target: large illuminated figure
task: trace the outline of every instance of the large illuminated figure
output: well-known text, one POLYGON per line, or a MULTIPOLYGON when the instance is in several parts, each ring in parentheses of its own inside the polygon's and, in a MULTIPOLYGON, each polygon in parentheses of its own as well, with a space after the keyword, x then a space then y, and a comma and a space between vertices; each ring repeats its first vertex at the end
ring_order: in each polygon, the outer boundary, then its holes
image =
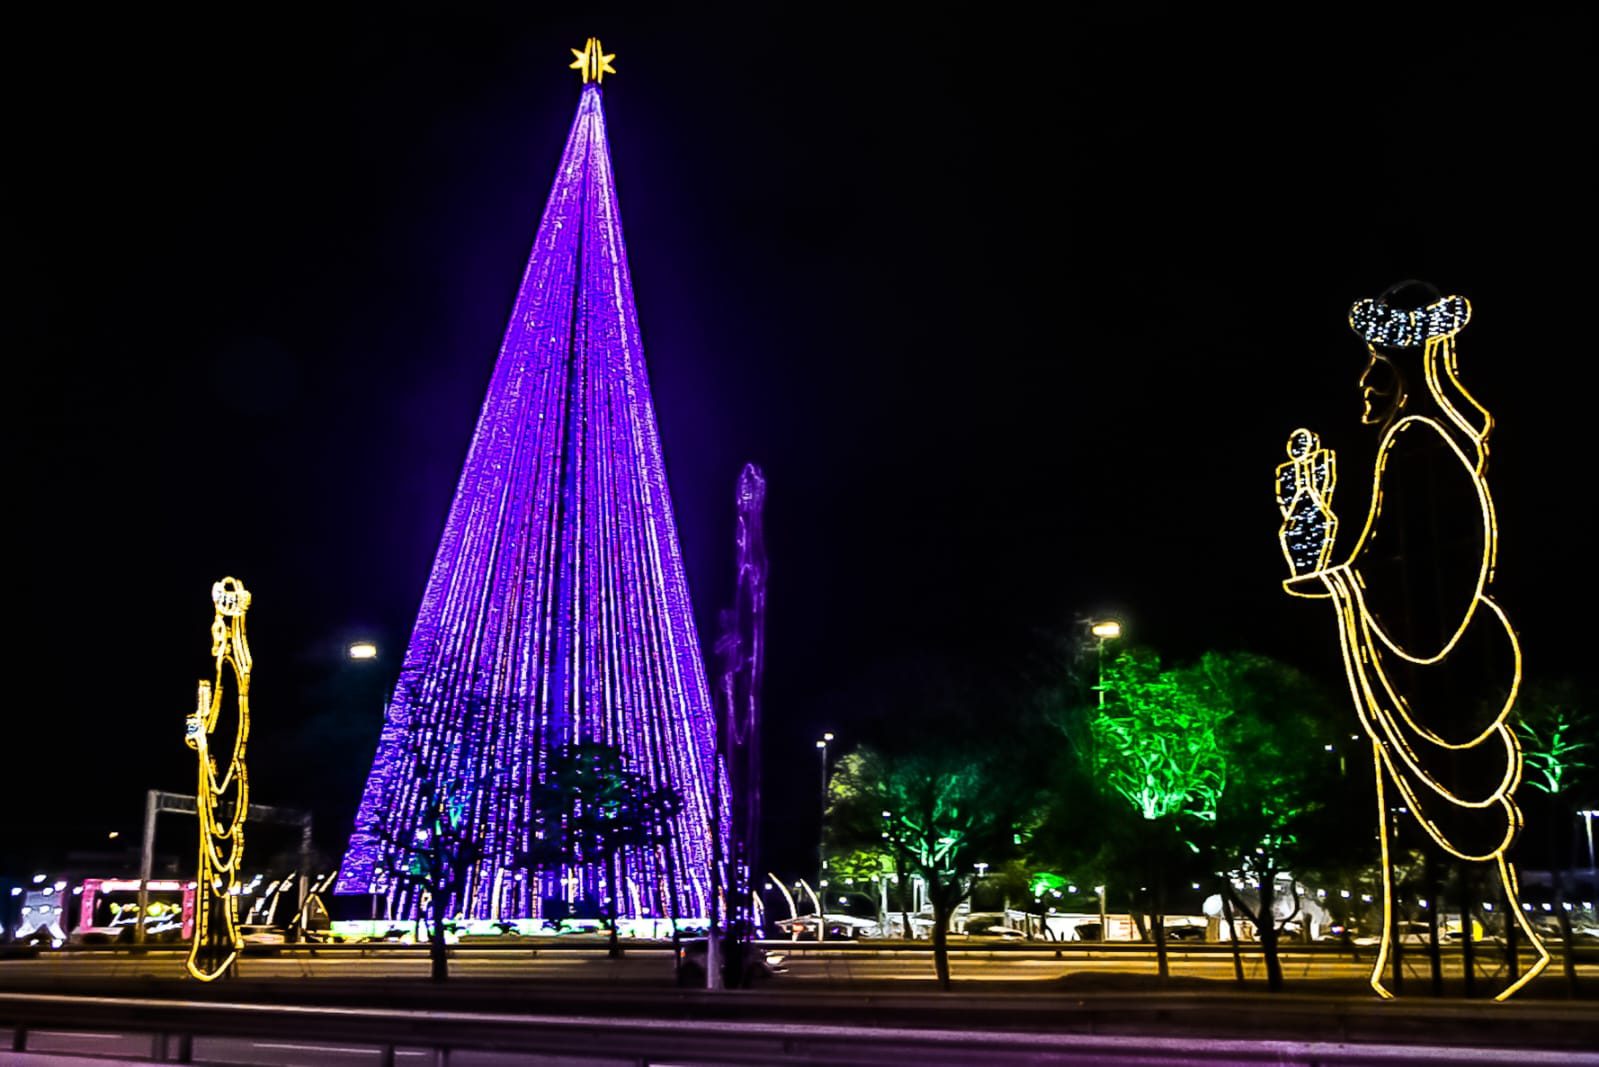
POLYGON ((572 64, 584 79, 580 100, 510 316, 385 719, 335 891, 390 894, 395 915, 415 916, 420 902, 397 885, 387 852, 425 841, 438 806, 428 798, 449 794, 461 811, 461 865, 444 912, 468 920, 524 919, 615 899, 621 918, 709 917, 715 712, 701 652, 676 528, 624 243, 600 87, 614 60, 591 38, 572 64), (595 862, 554 869, 533 865, 534 799, 550 753, 579 742, 620 747, 630 768, 682 799, 669 833, 655 844, 627 846, 616 865, 595 862))
POLYGON ((1368 362, 1360 381, 1365 405, 1363 421, 1379 429, 1369 513, 1346 562, 1330 566, 1335 521, 1330 508, 1332 457, 1307 430, 1290 437, 1290 463, 1278 468, 1278 498, 1285 520, 1280 536, 1293 575, 1283 585, 1292 595, 1329 599, 1335 610, 1347 677, 1358 718, 1374 748, 1377 820, 1383 863, 1385 924, 1370 983, 1381 996, 1392 996, 1381 980, 1392 949, 1393 913, 1388 812, 1397 801, 1438 847, 1457 859, 1488 865, 1536 961, 1497 995, 1507 998, 1547 967, 1549 954, 1523 916, 1514 869, 1505 856, 1522 823, 1514 795, 1523 768, 1519 748, 1507 721, 1521 678, 1521 655, 1515 630, 1491 595, 1498 531, 1486 477, 1492 417, 1459 380, 1455 338, 1471 317, 1469 302, 1412 281, 1354 305, 1349 323, 1367 344, 1368 362))
POLYGON ((243 854, 243 826, 248 809, 248 783, 244 756, 249 731, 248 694, 252 662, 245 631, 245 616, 252 596, 237 579, 227 577, 212 586, 215 613, 212 628, 213 679, 198 682, 197 708, 187 719, 185 743, 196 751, 198 767, 196 806, 199 828, 199 841, 194 934, 187 963, 189 973, 205 982, 227 974, 243 943, 237 925, 235 885, 243 854), (230 723, 223 720, 230 681, 235 697, 236 716, 230 723))

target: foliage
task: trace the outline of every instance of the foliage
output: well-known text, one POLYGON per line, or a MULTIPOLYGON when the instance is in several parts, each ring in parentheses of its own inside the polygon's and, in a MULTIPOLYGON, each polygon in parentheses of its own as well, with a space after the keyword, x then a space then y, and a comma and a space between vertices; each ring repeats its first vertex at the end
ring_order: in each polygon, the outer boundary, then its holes
MULTIPOLYGON (((1199 666, 1215 699, 1226 709, 1225 722, 1218 735, 1218 748, 1228 767, 1228 784, 1217 810, 1218 840, 1235 844, 1241 853, 1240 870, 1254 871, 1255 857, 1272 855, 1275 870, 1297 858, 1306 828, 1340 791, 1335 723, 1342 710, 1326 691, 1296 669, 1259 655, 1206 653, 1199 666)), ((1352 741, 1367 762, 1363 741, 1352 741)))
POLYGON ((874 845, 828 856, 828 870, 831 880, 866 882, 892 875, 895 871, 892 853, 887 847, 874 845))
POLYGON ((1585 706, 1572 685, 1562 685, 1523 693, 1518 700, 1515 728, 1521 743, 1524 761, 1529 770, 1528 784, 1552 797, 1562 797, 1593 769, 1595 720, 1592 712, 1585 706))
POLYGON ((444 769, 452 765, 438 753, 431 759, 419 755, 416 764, 417 811, 428 813, 427 824, 410 828, 409 833, 394 834, 380 826, 377 832, 382 849, 381 868, 397 887, 415 892, 430 926, 430 955, 433 980, 444 981, 447 977, 446 923, 450 904, 462 893, 468 872, 481 856, 475 821, 470 817, 473 796, 479 783, 444 769))
POLYGON ((933 908, 935 965, 941 985, 949 987, 946 939, 949 921, 956 906, 970 895, 976 876, 975 863, 998 865, 1015 853, 1028 800, 1019 789, 1006 789, 991 763, 971 750, 928 744, 909 754, 893 755, 862 747, 839 760, 830 787, 829 829, 836 851, 881 849, 891 857, 896 870, 923 878, 933 908))
POLYGON ((1229 776, 1205 845, 1232 909, 1255 924, 1265 957, 1269 987, 1279 989, 1284 981, 1276 945, 1284 923, 1300 913, 1299 878, 1308 862, 1329 863, 1346 851, 1344 843, 1365 841, 1361 836, 1348 834, 1340 778, 1347 770, 1347 757, 1340 765, 1334 725, 1344 710, 1324 689, 1296 669, 1260 655, 1207 653, 1197 666, 1214 698, 1227 712, 1217 739, 1229 776), (1292 896, 1288 908, 1277 908, 1276 899, 1284 890, 1292 896))
MULTIPOLYGON (((1550 817, 1547 822, 1548 854, 1551 866, 1563 871, 1574 864, 1568 847, 1563 848, 1560 839, 1565 826, 1575 830, 1574 813, 1580 802, 1577 791, 1590 784, 1594 765, 1594 735, 1596 724, 1590 693, 1580 691, 1576 683, 1567 681, 1526 688, 1518 697, 1515 727, 1521 746, 1529 784, 1549 797, 1550 817)), ((1564 947, 1563 968, 1569 990, 1574 996, 1578 990, 1573 925, 1566 901, 1569 884, 1562 872, 1554 878, 1554 911, 1564 947)))
POLYGON ((1212 821, 1227 781, 1227 765, 1219 744, 1219 729, 1229 713, 1202 671, 1162 669, 1157 654, 1144 650, 1125 651, 1105 668, 1106 701, 1091 720, 1096 774, 1104 787, 1125 799, 1147 821, 1182 815, 1212 821))
POLYGON ((557 749, 548 758, 542 780, 530 793, 529 806, 534 831, 524 861, 536 868, 591 867, 607 872, 607 882, 612 886, 607 909, 613 955, 620 953, 616 930, 621 897, 618 891, 617 862, 623 849, 653 847, 663 843, 681 802, 675 790, 654 787, 646 776, 627 768, 624 753, 616 746, 583 741, 557 749))

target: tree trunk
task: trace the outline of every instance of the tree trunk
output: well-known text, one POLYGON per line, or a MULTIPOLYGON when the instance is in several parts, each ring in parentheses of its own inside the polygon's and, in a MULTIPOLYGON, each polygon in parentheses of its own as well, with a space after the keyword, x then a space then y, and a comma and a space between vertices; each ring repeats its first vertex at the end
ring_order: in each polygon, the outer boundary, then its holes
POLYGON ((445 894, 440 886, 435 886, 432 893, 429 910, 431 921, 431 934, 429 951, 432 981, 442 983, 448 979, 448 951, 444 932, 445 894))
POLYGON ((914 938, 914 933, 909 914, 907 901, 910 890, 910 883, 906 865, 903 861, 903 857, 896 853, 896 870, 898 878, 897 886, 900 894, 901 915, 903 926, 902 933, 904 938, 908 940, 914 938))
POLYGON ((669 832, 663 838, 661 852, 668 885, 668 898, 672 936, 674 967, 674 978, 680 980, 681 963, 683 955, 679 922, 680 904, 675 862, 669 832))
POLYGON ((1275 869, 1268 869, 1256 880, 1259 899, 1257 929, 1267 973, 1268 991, 1280 992, 1283 986, 1283 976, 1278 948, 1279 931, 1275 915, 1275 869))
POLYGON ((1164 985, 1169 979, 1169 962, 1164 924, 1164 887, 1162 882, 1157 881, 1152 896, 1151 924, 1153 931, 1157 957, 1159 981, 1164 985))
POLYGON ((1227 924, 1236 983, 1242 988, 1246 983, 1241 956, 1241 949, 1236 927, 1234 912, 1231 900, 1232 894, 1230 884, 1223 884, 1221 896, 1224 917, 1227 924))
POLYGON ((1461 952, 1465 997, 1473 997, 1475 990, 1475 959, 1474 928, 1471 905, 1471 901, 1475 896, 1475 886, 1463 865, 1457 861, 1454 865, 1455 883, 1459 898, 1459 911, 1462 930, 1461 952))
MULTIPOLYGON (((1391 952, 1391 976, 1389 990, 1397 996, 1403 992, 1404 984, 1404 967, 1403 962, 1404 950, 1402 909, 1398 906, 1397 897, 1399 888, 1395 876, 1395 864, 1392 856, 1396 854, 1391 847, 1388 869, 1388 883, 1391 888, 1390 895, 1393 899, 1389 906, 1389 936, 1391 952)), ((1393 847, 1397 847, 1398 835, 1396 828, 1393 847)), ((1379 763, 1377 773, 1385 773, 1379 763)))
MULTIPOLYGON (((1572 865, 1569 853, 1575 849, 1564 850, 1557 849, 1552 850, 1554 869, 1551 873, 1554 884, 1554 906, 1563 948, 1563 969, 1567 984, 1568 996, 1574 998, 1579 994, 1579 986, 1575 958, 1571 917, 1567 905, 1566 893, 1567 875, 1572 865)), ((1557 813, 1564 814, 1563 805, 1557 803, 1552 805, 1557 813)), ((1576 821, 1573 817, 1571 821, 1574 842, 1576 821)), ((1557 820, 1551 820, 1551 824, 1557 824, 1557 820)))
POLYGON ((1515 907, 1508 889, 1502 885, 1500 897, 1503 917, 1505 950, 1505 967, 1507 978, 1507 984, 1514 983, 1519 977, 1519 928, 1516 919, 1515 907))
POLYGON ((1431 992, 1434 997, 1443 996, 1443 982, 1439 922, 1439 906, 1436 868, 1432 848, 1426 848, 1424 855, 1424 873, 1429 945, 1428 949, 1431 977, 1431 992))
POLYGON ((951 909, 945 905, 944 887, 934 882, 933 902, 934 918, 932 934, 935 970, 940 989, 947 992, 951 986, 947 948, 947 933, 951 909))
POLYGON ((608 956, 613 959, 621 958, 623 953, 619 940, 619 919, 621 888, 618 879, 618 854, 613 850, 608 858, 608 865, 610 882, 609 905, 609 920, 610 932, 608 956))

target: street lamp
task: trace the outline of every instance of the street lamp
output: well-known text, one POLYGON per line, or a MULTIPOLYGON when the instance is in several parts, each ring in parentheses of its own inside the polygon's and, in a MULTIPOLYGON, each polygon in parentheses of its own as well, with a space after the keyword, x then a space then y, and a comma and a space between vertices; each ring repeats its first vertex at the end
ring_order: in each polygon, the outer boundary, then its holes
POLYGON ((818 882, 825 884, 826 873, 825 844, 825 821, 827 806, 828 773, 827 756, 829 744, 833 741, 835 735, 831 732, 824 732, 821 739, 817 740, 815 744, 820 756, 820 815, 818 853, 819 867, 818 882))
POLYGON ((359 661, 377 659, 378 649, 375 643, 363 640, 352 642, 347 649, 348 659, 359 661))
POLYGON ((1098 705, 1103 708, 1105 700, 1104 696, 1105 688, 1103 682, 1103 649, 1105 641, 1117 639, 1122 636, 1122 627, 1118 620, 1102 620, 1090 623, 1090 632, 1096 639, 1096 662, 1098 705))
POLYGON ((1594 818, 1599 815, 1599 810, 1578 810, 1577 815, 1584 818, 1586 826, 1586 834, 1589 857, 1589 870, 1595 869, 1595 846, 1593 822, 1594 818))

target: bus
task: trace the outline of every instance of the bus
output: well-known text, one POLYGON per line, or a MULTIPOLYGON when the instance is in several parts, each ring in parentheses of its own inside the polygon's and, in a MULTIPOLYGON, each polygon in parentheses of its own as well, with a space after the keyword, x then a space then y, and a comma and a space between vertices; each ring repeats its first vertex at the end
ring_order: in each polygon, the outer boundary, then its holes
MULTIPOLYGON (((82 882, 78 923, 71 936, 75 942, 86 944, 132 941, 140 918, 139 896, 140 882, 135 879, 110 879, 90 878, 82 882)), ((196 890, 196 883, 173 880, 152 880, 147 883, 147 908, 143 920, 146 942, 189 940, 193 937, 196 890)))

